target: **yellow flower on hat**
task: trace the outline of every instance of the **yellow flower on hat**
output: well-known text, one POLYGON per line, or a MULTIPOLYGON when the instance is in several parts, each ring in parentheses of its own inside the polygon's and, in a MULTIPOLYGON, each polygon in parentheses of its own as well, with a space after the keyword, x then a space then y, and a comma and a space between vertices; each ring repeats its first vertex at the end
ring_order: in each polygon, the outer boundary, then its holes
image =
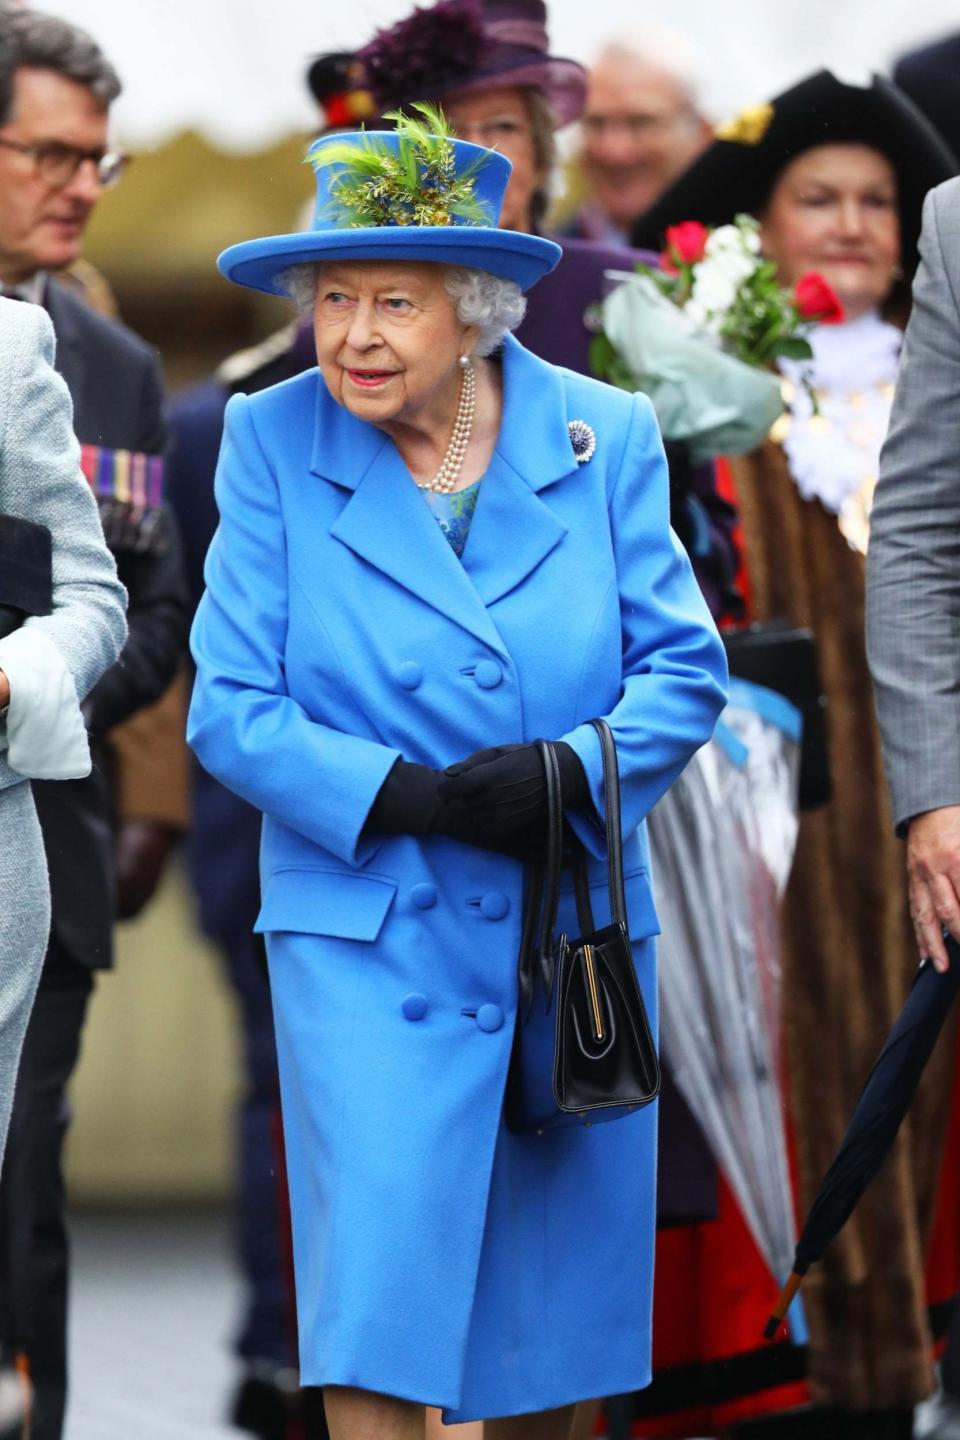
POLYGON ((716 127, 715 134, 718 139, 749 145, 756 145, 762 141, 774 116, 774 107, 770 102, 745 107, 738 115, 716 127))

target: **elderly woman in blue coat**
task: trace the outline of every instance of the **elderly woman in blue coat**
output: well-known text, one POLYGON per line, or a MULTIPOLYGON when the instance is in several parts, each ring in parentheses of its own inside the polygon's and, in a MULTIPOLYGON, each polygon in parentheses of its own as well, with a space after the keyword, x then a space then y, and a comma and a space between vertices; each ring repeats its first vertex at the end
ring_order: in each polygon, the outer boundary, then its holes
MULTIPOLYGON (((505 1127, 502 1104, 516 1020, 524 864, 542 845, 545 788, 534 739, 558 740, 565 815, 588 850, 603 914, 602 760, 591 716, 610 722, 620 761, 629 927, 641 989, 655 1018, 656 980, 644 816, 711 732, 724 697, 724 654, 683 552, 669 530, 666 463, 648 402, 538 361, 507 333, 523 316, 523 291, 554 266, 560 251, 549 240, 495 228, 510 164, 495 153, 401 122, 396 133, 326 138, 312 148, 319 197, 312 231, 237 244, 219 262, 230 280, 273 293, 296 290, 312 307, 319 367, 271 389, 230 402, 216 488, 221 517, 192 638, 197 670, 189 737, 204 766, 263 812, 261 913, 275 1006, 292 1211, 302 1384, 322 1386, 333 1440, 413 1440, 424 1435, 424 1406, 441 1406, 447 1423, 482 1418, 496 1440, 565 1440, 577 1400, 639 1388, 649 1381, 656 1152, 655 1106, 608 1125, 517 1135, 505 1127)), ((575 926, 570 894, 563 895, 560 925, 575 926)))

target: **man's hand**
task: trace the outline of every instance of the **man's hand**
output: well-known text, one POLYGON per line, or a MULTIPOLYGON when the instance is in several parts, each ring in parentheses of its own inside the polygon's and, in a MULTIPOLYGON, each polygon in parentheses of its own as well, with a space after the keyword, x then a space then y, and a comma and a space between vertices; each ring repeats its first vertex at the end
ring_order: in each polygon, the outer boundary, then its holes
POLYGON ((0 669, 0 710, 6 708, 9 703, 10 695, 10 688, 8 678, 4 672, 0 669))
POLYGON ((960 941, 960 805, 952 805, 921 813, 910 822, 907 840, 907 866, 911 915, 921 959, 929 957, 940 972, 947 972, 949 963, 941 929, 945 926, 954 938, 960 941))

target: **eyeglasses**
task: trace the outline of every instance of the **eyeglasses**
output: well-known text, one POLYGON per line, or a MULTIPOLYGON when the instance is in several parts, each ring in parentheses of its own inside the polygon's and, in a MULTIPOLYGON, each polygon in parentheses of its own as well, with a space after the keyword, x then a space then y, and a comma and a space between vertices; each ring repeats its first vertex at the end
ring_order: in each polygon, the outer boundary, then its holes
POLYGON ((71 182, 82 164, 89 161, 94 165, 101 185, 108 187, 117 183, 132 158, 122 151, 108 151, 101 148, 86 150, 65 143, 54 141, 31 144, 0 138, 0 146, 28 156, 32 159, 36 176, 52 189, 62 188, 71 182))
POLYGON ((583 116, 580 123, 584 131, 593 139, 601 139, 614 132, 625 134, 633 140, 664 133, 678 124, 689 120, 690 112, 686 110, 658 113, 604 114, 588 114, 583 116))

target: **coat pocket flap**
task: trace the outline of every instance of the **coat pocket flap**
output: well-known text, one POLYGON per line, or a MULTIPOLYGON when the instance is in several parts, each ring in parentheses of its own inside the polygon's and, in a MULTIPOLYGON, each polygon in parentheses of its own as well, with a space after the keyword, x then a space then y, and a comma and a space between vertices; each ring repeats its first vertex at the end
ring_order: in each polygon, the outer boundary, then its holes
POLYGON ((323 935, 368 942, 376 940, 397 889, 397 882, 387 877, 341 871, 304 868, 277 870, 268 879, 261 909, 254 928, 257 933, 296 932, 323 935))
POLYGON ((625 893, 628 919, 629 937, 635 941, 660 934, 660 926, 649 877, 645 870, 639 870, 625 876, 625 893))

